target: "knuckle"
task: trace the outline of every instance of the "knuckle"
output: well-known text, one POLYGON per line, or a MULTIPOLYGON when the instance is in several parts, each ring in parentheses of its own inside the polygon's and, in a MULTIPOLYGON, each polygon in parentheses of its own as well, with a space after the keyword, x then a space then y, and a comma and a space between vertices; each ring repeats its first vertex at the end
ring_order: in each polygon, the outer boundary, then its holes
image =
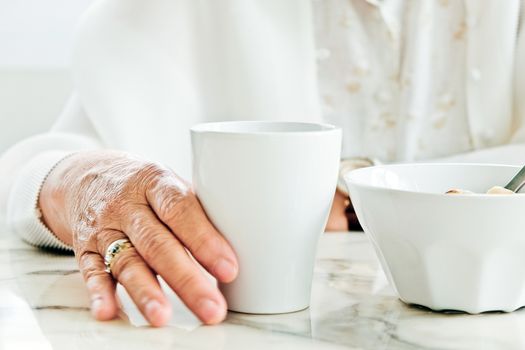
POLYGON ((92 280, 101 278, 106 276, 106 272, 102 270, 98 269, 87 269, 89 270, 84 270, 83 274, 85 279, 88 280, 92 280))
POLYGON ((215 253, 219 252, 222 248, 222 243, 220 239, 213 234, 205 233, 201 233, 199 234, 195 234, 192 239, 188 243, 188 247, 193 254, 197 256, 208 256, 215 253))
POLYGON ((147 223, 144 217, 140 212, 133 210, 129 217, 129 229, 133 232, 140 237, 144 235, 148 231, 149 231, 147 223))
POLYGON ((137 305, 141 305, 146 306, 146 305, 150 300, 155 299, 159 296, 158 295, 155 291, 154 287, 151 285, 144 282, 140 282, 138 281, 133 284, 133 289, 134 289, 137 296, 137 302, 136 300, 137 305))
POLYGON ((141 266, 141 261, 139 257, 134 248, 129 248, 115 257, 115 258, 111 265, 111 271, 116 279, 123 282, 127 281, 133 277, 137 268, 141 266))
POLYGON ((191 194, 184 194, 180 192, 175 192, 168 195, 164 196, 160 201, 158 208, 160 218, 167 223, 172 223, 177 222, 184 219, 193 210, 195 210, 195 203, 191 194))
POLYGON ((143 182, 145 183, 146 197, 159 216, 165 220, 173 218, 177 218, 188 209, 192 208, 197 201, 195 196, 186 182, 179 177, 171 170, 155 164, 151 164, 143 167, 143 182))
POLYGON ((169 242, 171 238, 169 235, 162 235, 156 234, 143 228, 141 233, 139 233, 138 242, 137 246, 140 247, 140 252, 143 257, 147 261, 151 263, 164 256, 167 256, 170 246, 169 242))
POLYGON ((144 183, 148 186, 154 186, 161 181, 161 179, 167 176, 171 175, 171 171, 164 167, 159 164, 152 162, 145 162, 140 168, 137 172, 137 180, 142 183, 144 183))
POLYGON ((84 274, 86 286, 89 292, 92 294, 100 293, 106 289, 107 285, 104 281, 108 280, 107 279, 107 272, 98 270, 96 271, 90 271, 84 274))
POLYGON ((103 287, 100 280, 107 278, 107 274, 104 270, 101 261, 95 259, 95 253, 85 251, 80 254, 79 259, 79 267, 83 277, 90 291, 103 289, 103 287))
POLYGON ((198 273, 190 271, 182 271, 175 276, 174 283, 175 287, 180 291, 185 290, 183 291, 188 291, 192 290, 196 292, 195 288, 199 285, 200 277, 198 273))
POLYGON ((111 244, 113 242, 119 239, 124 238, 122 232, 117 230, 107 229, 101 229, 96 232, 91 238, 94 242, 94 246, 96 246, 96 249, 103 258, 106 253, 108 248, 111 244))
POLYGON ((84 273, 85 272, 92 270, 96 270, 98 267, 93 257, 93 252, 86 250, 76 252, 75 253, 77 257, 80 270, 84 273))

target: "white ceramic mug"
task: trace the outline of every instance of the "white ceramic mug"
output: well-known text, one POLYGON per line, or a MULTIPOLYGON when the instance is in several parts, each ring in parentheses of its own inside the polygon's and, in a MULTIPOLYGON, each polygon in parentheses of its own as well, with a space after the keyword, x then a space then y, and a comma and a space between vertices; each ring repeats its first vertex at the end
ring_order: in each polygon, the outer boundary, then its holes
POLYGON ((325 124, 286 122, 220 122, 197 125, 191 129, 193 157, 193 183, 195 191, 210 219, 231 244, 237 255, 239 263, 239 274, 235 281, 220 286, 231 311, 267 314, 299 311, 309 306, 311 285, 317 242, 326 224, 337 182, 341 143, 341 129, 325 124))

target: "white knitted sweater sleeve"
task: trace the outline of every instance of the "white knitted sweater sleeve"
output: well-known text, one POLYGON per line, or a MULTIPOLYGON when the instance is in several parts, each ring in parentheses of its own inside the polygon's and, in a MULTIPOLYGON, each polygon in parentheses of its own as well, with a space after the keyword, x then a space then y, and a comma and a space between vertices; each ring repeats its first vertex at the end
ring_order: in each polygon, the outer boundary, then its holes
POLYGON ((57 238, 44 224, 41 219, 41 214, 37 204, 41 188, 47 176, 57 163, 70 154, 80 151, 95 149, 102 147, 97 135, 83 111, 80 104, 74 95, 50 132, 25 139, 14 145, 0 156, 0 222, 5 222, 9 230, 16 233, 23 239, 29 243, 40 247, 67 250, 72 249, 57 238))

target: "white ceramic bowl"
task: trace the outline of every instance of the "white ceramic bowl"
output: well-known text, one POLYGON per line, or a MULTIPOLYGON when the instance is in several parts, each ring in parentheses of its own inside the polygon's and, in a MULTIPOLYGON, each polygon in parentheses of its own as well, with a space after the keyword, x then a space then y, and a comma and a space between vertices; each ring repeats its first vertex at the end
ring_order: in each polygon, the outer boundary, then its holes
POLYGON ((405 303, 422 305, 435 310, 457 310, 473 313, 499 310, 509 312, 525 306, 525 195, 444 195, 448 189, 457 188, 483 193, 494 185, 505 185, 520 168, 512 166, 465 164, 406 164, 373 167, 356 170, 346 174, 345 179, 358 217, 366 233, 374 245, 386 275, 400 297, 405 303))

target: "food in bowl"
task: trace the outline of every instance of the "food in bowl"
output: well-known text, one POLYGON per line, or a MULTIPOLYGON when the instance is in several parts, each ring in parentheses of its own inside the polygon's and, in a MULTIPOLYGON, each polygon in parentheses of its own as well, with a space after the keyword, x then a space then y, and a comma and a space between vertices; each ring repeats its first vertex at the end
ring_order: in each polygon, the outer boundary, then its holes
MULTIPOLYGON (((486 190, 486 194, 507 194, 507 195, 511 194, 515 194, 516 193, 512 191, 500 186, 492 186, 487 192, 486 190)), ((453 188, 444 193, 447 194, 475 194, 474 192, 466 190, 453 188)))
POLYGON ((525 195, 512 196, 485 194, 486 189, 498 183, 506 183, 519 171, 520 167, 496 165, 454 164, 405 164, 401 165, 385 165, 355 170, 346 174, 345 178, 354 207, 365 232, 373 243, 382 266, 390 282, 402 300, 407 303, 422 305, 435 310, 456 310, 474 313, 499 310, 504 311, 513 311, 525 305, 525 210, 525 195), (481 194, 471 195, 445 195, 451 184, 481 194))

